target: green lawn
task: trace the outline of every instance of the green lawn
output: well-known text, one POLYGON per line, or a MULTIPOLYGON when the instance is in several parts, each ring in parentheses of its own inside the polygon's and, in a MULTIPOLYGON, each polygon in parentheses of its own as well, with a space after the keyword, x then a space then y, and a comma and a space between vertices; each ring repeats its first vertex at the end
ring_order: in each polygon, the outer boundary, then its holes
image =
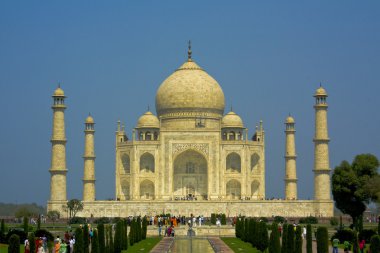
POLYGON ((241 240, 237 238, 224 237, 220 238, 235 252, 244 253, 260 253, 260 251, 255 248, 254 249, 250 243, 243 242, 242 240, 241 240))
POLYGON ((122 251, 122 253, 138 253, 136 252, 143 253, 147 253, 163 238, 161 237, 149 237, 144 240, 137 243, 132 246, 129 246, 127 250, 122 251))
MULTIPOLYGON (((4 244, 0 244, 0 253, 7 253, 8 251, 8 245, 4 244)), ((23 245, 20 245, 20 253, 24 253, 24 249, 23 245)))

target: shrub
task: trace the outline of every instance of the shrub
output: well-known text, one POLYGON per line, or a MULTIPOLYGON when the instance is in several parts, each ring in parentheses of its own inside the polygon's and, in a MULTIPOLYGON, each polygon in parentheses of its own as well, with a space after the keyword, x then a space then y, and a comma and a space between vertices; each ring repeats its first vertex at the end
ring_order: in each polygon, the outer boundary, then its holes
POLYGON ((380 237, 379 235, 376 235, 372 236, 372 237, 370 241, 370 247, 371 253, 380 253, 380 237))
POLYGON ((77 228, 75 232, 75 237, 74 252, 77 253, 84 253, 84 247, 83 236, 83 232, 82 228, 77 228))
POLYGON ((257 248, 258 249, 263 252, 268 248, 268 242, 269 244, 268 235, 267 227, 265 222, 262 221, 258 223, 258 228, 259 232, 258 233, 259 237, 257 248))
MULTIPOLYGON (((120 253, 122 249, 122 238, 123 226, 123 222, 121 219, 116 225, 115 235, 114 246, 114 252, 116 253, 120 253)), ((132 246, 132 243, 131 244, 132 246)))
POLYGON ((85 226, 84 224, 83 235, 83 245, 84 253, 89 253, 90 250, 89 249, 90 244, 89 237, 89 228, 87 224, 85 226))
POLYGON ((223 214, 221 214, 221 225, 226 225, 226 216, 223 212, 223 214))
POLYGON ((317 253, 324 253, 328 252, 329 243, 328 242, 328 232, 326 227, 319 227, 317 230, 317 253))
POLYGON ((366 240, 364 241, 369 242, 374 234, 375 236, 376 234, 375 230, 369 229, 363 229, 361 233, 359 233, 359 240, 366 240))
POLYGON ((297 253, 302 253, 302 245, 303 241, 302 236, 302 228, 301 226, 297 226, 295 236, 295 248, 294 252, 297 253))
POLYGON ((248 242, 250 239, 249 221, 249 219, 247 218, 245 219, 244 220, 244 233, 243 238, 242 238, 244 242, 248 242))
POLYGON ((20 241, 24 242, 26 240, 27 236, 27 234, 23 231, 15 229, 10 230, 7 234, 6 238, 6 242, 8 242, 9 241, 11 236, 15 234, 18 236, 20 241))
POLYGON ((330 225, 333 226, 337 226, 339 223, 337 218, 336 217, 332 217, 330 220, 330 225))
POLYGON ((211 215, 211 224, 215 225, 216 223, 216 215, 217 214, 213 213, 211 215))
POLYGON ((45 229, 38 229, 40 230, 36 230, 34 234, 37 237, 41 237, 45 236, 46 237, 48 241, 54 241, 54 237, 52 233, 51 233, 45 229))
POLYGON ((107 224, 111 222, 110 218, 106 217, 102 217, 100 218, 99 218, 95 220, 94 221, 95 224, 107 224))
POLYGON ((340 242, 349 241, 351 243, 355 242, 354 241, 354 232, 350 229, 346 228, 346 229, 339 230, 331 237, 331 241, 332 240, 336 238, 339 239, 340 242))
POLYGON ((312 231, 311 224, 307 224, 307 228, 306 241, 307 244, 306 245, 307 253, 312 253, 312 231))
POLYGON ((281 216, 275 216, 274 218, 274 222, 277 223, 284 223, 285 222, 285 218, 281 216))
POLYGON ((283 223, 282 232, 283 230, 282 235, 282 240, 281 249, 281 253, 285 253, 289 252, 287 250, 287 240, 288 228, 288 224, 285 223, 284 225, 283 223))
POLYGON ((35 252, 36 252, 35 234, 33 232, 29 234, 28 239, 30 248, 30 252, 34 253, 35 252))
POLYGON ((8 244, 9 242, 8 253, 19 253, 20 251, 20 237, 16 234, 12 234, 9 239, 8 244))
POLYGON ((98 235, 98 231, 95 229, 93 232, 93 236, 91 242, 91 253, 99 253, 99 244, 98 235))
POLYGON ((269 253, 277 253, 281 252, 280 239, 278 228, 278 224, 276 223, 272 223, 271 230, 270 238, 269 249, 269 253))
POLYGON ((70 219, 69 222, 71 224, 85 224, 86 222, 86 218, 82 217, 74 217, 70 219))
POLYGON ((316 217, 310 216, 308 217, 300 218, 299 221, 299 223, 304 224, 318 224, 318 219, 316 217))
POLYGON ((99 223, 97 227, 98 233, 99 249, 99 252, 106 252, 105 247, 105 228, 103 223, 99 223))
POLYGON ((23 228, 25 233, 28 234, 29 228, 28 218, 27 217, 23 217, 23 228))
POLYGON ((145 217, 143 218, 142 227, 142 239, 145 240, 147 235, 147 226, 148 224, 147 217, 145 217))
POLYGON ((295 240, 295 233, 294 228, 296 228, 292 225, 290 223, 287 227, 287 243, 286 248, 287 246, 287 251, 288 253, 292 253, 294 252, 295 240))

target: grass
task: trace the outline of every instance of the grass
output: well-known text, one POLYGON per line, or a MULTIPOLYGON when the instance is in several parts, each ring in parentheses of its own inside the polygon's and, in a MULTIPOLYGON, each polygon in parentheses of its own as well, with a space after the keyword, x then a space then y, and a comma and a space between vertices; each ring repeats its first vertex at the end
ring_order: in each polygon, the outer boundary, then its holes
POLYGON ((260 251, 255 248, 254 249, 250 243, 243 242, 242 240, 241 240, 237 238, 224 237, 220 238, 235 252, 244 253, 258 253, 262 252, 260 251))
POLYGON ((122 251, 122 253, 138 253, 136 252, 143 253, 147 253, 163 238, 161 237, 149 237, 144 240, 137 243, 132 246, 129 246, 127 250, 122 251))
MULTIPOLYGON (((8 245, 4 244, 0 244, 0 253, 7 253, 8 251, 8 245)), ((20 253, 24 253, 24 248, 23 244, 21 245, 20 246, 20 253)))

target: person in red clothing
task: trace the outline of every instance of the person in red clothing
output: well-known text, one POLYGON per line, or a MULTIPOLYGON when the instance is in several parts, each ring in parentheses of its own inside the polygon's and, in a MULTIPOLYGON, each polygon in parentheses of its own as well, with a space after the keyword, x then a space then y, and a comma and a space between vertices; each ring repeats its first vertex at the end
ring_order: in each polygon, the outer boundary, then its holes
POLYGON ((365 244, 365 240, 363 240, 365 239, 361 240, 359 244, 359 248, 361 253, 364 253, 365 244))

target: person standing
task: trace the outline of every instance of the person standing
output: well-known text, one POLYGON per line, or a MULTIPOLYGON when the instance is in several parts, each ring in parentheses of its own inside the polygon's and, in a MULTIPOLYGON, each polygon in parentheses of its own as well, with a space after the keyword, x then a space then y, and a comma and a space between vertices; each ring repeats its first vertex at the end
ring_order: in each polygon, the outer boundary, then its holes
POLYGON ((344 241, 344 251, 345 253, 349 253, 350 245, 351 244, 347 241, 344 241))
POLYGON ((338 253, 338 247, 340 242, 338 238, 334 238, 332 242, 333 249, 333 253, 338 253))

